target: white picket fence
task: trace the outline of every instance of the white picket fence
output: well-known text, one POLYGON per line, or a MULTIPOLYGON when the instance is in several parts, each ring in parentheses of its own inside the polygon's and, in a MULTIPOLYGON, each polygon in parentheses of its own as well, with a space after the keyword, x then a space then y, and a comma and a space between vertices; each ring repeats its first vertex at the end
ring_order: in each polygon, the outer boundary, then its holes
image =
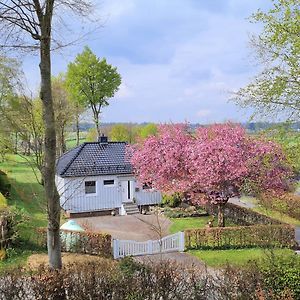
POLYGON ((115 259, 127 256, 131 256, 148 255, 161 253, 172 252, 178 252, 176 251, 183 252, 184 250, 184 232, 180 232, 164 237, 158 240, 152 240, 141 242, 130 240, 123 240, 113 239, 113 254, 115 259))

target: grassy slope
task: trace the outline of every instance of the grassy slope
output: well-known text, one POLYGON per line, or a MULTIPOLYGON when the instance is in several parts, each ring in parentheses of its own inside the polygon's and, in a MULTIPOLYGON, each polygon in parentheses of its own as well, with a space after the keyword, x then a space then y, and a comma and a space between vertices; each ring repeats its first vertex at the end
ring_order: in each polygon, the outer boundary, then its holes
POLYGON ((257 212, 265 215, 272 218, 280 221, 286 223, 296 226, 300 226, 300 220, 298 220, 287 215, 274 210, 268 209, 270 208, 265 208, 259 205, 259 201, 251 197, 249 197, 243 196, 241 199, 242 202, 256 204, 257 206, 251 209, 257 212))
MULTIPOLYGON (((218 267, 226 265, 228 263, 233 265, 240 266, 244 265, 250 260, 258 260, 262 258, 268 250, 257 248, 252 248, 248 249, 240 249, 218 250, 192 250, 188 252, 190 253, 206 263, 208 265, 212 267, 218 267)), ((273 249, 274 253, 282 255, 293 254, 295 251, 288 249, 273 249)))
MULTIPOLYGON (((13 206, 23 211, 28 220, 20 229, 20 235, 23 241, 29 240, 35 233, 35 228, 38 227, 46 226, 47 222, 46 215, 46 206, 43 187, 38 183, 32 170, 28 165, 25 160, 16 155, 9 155, 7 161, 0 163, 0 168, 7 173, 11 184, 11 193, 8 201, 8 205, 13 206)), ((0 263, 0 270, 7 267, 23 264, 31 253, 31 250, 21 249, 15 249, 11 254, 11 258, 5 261, 0 263)))
POLYGON ((0 169, 6 172, 9 178, 12 187, 11 190, 11 194, 9 198, 8 204, 13 205, 22 210, 29 216, 29 227, 38 227, 46 225, 46 206, 44 192, 43 188, 37 181, 33 171, 26 161, 22 158, 16 155, 9 155, 7 161, 0 164, 0 169))

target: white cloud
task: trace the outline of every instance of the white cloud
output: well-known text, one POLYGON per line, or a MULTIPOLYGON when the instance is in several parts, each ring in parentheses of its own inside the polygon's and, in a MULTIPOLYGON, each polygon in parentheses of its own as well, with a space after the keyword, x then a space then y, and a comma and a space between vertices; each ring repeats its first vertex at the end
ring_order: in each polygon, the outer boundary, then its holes
MULTIPOLYGON (((217 0, 211 2, 174 0, 171 5, 159 0, 150 1, 146 0, 103 0, 98 13, 109 17, 97 41, 91 41, 90 47, 100 57, 105 56, 111 64, 117 67, 122 77, 122 84, 119 91, 104 112, 102 121, 132 121, 136 122, 153 121, 157 122, 172 121, 208 122, 221 121, 228 119, 244 120, 246 116, 237 109, 232 103, 228 103, 228 91, 235 90, 246 83, 255 69, 247 60, 249 51, 247 48, 248 32, 256 29, 245 19, 257 8, 261 6, 264 0, 247 1, 225 0, 220 7, 217 0)), ((53 60, 55 73, 65 70, 67 63, 57 59, 53 60)), ((72 52, 71 60, 82 48, 72 52)))

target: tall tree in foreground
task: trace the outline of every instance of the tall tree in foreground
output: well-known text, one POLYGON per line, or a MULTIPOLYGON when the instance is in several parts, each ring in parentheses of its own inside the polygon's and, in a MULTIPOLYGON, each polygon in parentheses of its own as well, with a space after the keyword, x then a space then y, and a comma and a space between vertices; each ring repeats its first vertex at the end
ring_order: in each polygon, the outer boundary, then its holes
MULTIPOLYGON (((38 50, 40 59, 40 69, 41 83, 40 96, 43 106, 43 119, 45 127, 45 145, 43 173, 45 192, 48 205, 48 220, 47 243, 50 268, 61 268, 62 264, 61 259, 59 226, 60 228, 60 210, 59 195, 55 183, 56 142, 56 133, 51 84, 51 43, 53 40, 53 18, 56 13, 70 9, 75 13, 82 15, 86 13, 90 10, 90 5, 88 1, 80 0, 13 0, 0 1, 0 24, 1 38, 5 45, 12 48, 38 50)), ((62 44, 57 43, 57 46, 62 44)))
POLYGON ((196 134, 191 136, 186 125, 164 125, 159 127, 158 135, 150 137, 132 148, 131 161, 139 181, 143 183, 151 183, 153 187, 166 193, 172 194, 178 192, 188 194, 194 203, 209 203, 218 207, 218 226, 224 226, 224 208, 230 197, 237 196, 244 191, 255 193, 265 192, 280 193, 287 189, 287 182, 290 172, 280 147, 276 143, 260 140, 256 140, 246 134, 245 130, 239 126, 231 124, 221 124, 197 129, 196 134))
POLYGON ((252 38, 251 42, 258 60, 263 67, 263 71, 254 78, 254 80, 245 87, 240 89, 234 96, 234 101, 242 107, 253 107, 255 110, 254 114, 262 116, 275 116, 284 117, 291 120, 298 120, 300 115, 300 103, 299 99, 300 89, 300 21, 300 0, 276 0, 274 4, 273 8, 266 12, 259 10, 252 17, 252 22, 263 24, 263 29, 259 36, 252 38))
POLYGON ((102 108, 109 105, 109 99, 113 97, 118 90, 121 83, 121 77, 116 68, 106 62, 106 58, 101 60, 86 46, 84 50, 81 54, 78 54, 74 62, 69 64, 66 76, 66 83, 69 91, 73 96, 83 107, 92 109, 94 122, 99 135, 100 137, 100 115, 102 111, 102 108))

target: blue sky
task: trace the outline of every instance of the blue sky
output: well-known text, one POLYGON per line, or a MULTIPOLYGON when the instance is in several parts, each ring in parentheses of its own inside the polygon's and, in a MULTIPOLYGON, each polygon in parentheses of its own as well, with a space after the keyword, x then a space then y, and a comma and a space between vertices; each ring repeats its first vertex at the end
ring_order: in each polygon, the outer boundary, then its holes
MULTIPOLYGON (((97 7, 97 12, 100 16, 103 24, 102 28, 81 44, 74 46, 54 55, 52 62, 54 74, 66 71, 67 64, 74 59, 77 53, 82 51, 84 45, 88 45, 97 56, 106 57, 108 62, 117 67, 122 77, 122 84, 119 91, 103 111, 102 122, 192 122, 203 123, 222 122, 226 120, 241 121, 248 121, 249 111, 241 110, 228 101, 231 92, 245 85, 258 70, 249 46, 249 34, 260 32, 259 25, 250 23, 247 18, 259 8, 266 10, 271 6, 271 0, 151 0, 101 0, 97 7)), ((33 57, 26 57, 24 61, 24 70, 31 88, 38 87, 39 77, 36 61, 33 57)))

